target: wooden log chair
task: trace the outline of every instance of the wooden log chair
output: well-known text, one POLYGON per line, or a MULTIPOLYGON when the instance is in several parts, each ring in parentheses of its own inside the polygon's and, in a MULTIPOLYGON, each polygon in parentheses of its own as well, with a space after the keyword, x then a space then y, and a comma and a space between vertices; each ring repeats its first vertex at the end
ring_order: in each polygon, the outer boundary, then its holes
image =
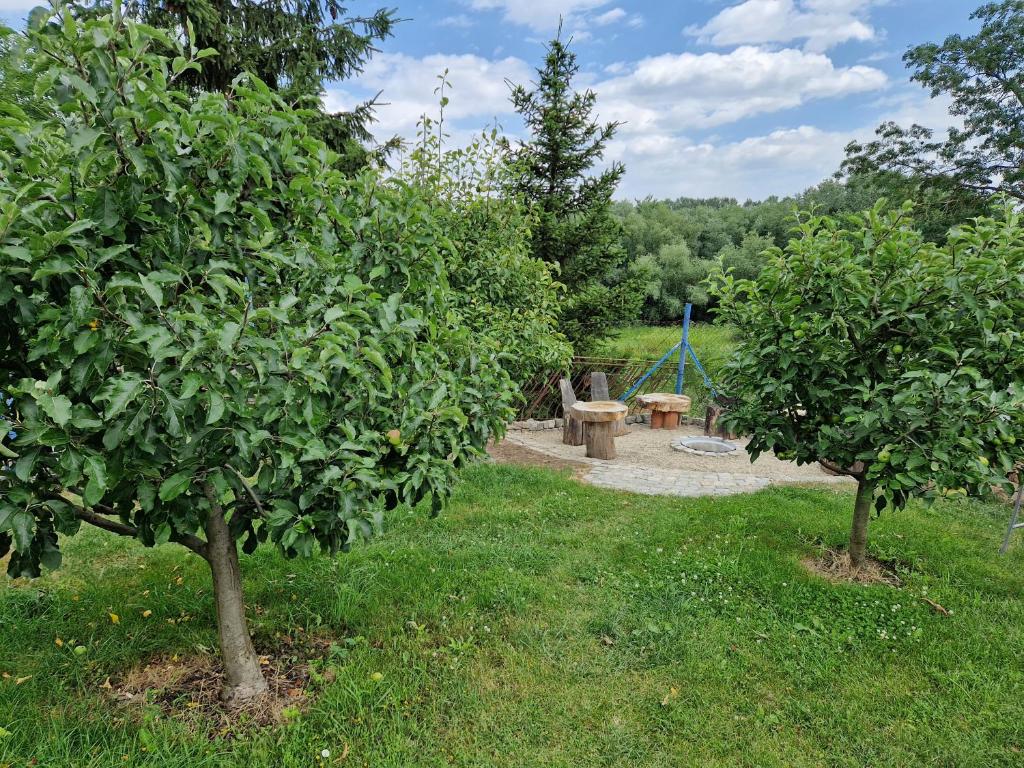
MULTIPOLYGON (((591 373, 590 383, 591 401, 611 401, 610 393, 606 373, 596 371, 591 373)), ((615 436, 620 436, 629 433, 625 419, 614 421, 615 436)))
POLYGON ((577 446, 584 444, 584 426, 582 420, 573 412, 572 408, 577 401, 571 382, 568 378, 562 378, 559 382, 561 392, 563 416, 563 444, 577 446))
POLYGON ((707 406, 705 418, 704 431, 704 436, 715 436, 730 440, 736 439, 737 435, 724 427, 718 424, 720 418, 728 409, 732 405, 736 402, 734 398, 720 397, 709 402, 707 406))

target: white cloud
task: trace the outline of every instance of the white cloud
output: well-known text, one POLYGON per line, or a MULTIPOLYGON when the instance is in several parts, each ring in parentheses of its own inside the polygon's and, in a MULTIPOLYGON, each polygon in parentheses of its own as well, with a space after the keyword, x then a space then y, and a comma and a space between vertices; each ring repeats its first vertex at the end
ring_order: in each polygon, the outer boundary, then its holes
POLYGON ((558 28, 560 20, 564 20, 567 27, 571 23, 579 24, 581 19, 588 13, 609 4, 609 0, 466 0, 471 8, 478 10, 502 10, 503 18, 508 22, 528 27, 537 32, 548 33, 558 28))
MULTIPOLYGON (((398 53, 380 53, 372 58, 357 81, 363 90, 372 93, 382 90, 381 104, 376 111, 378 121, 374 132, 382 138, 397 133, 410 138, 415 132, 416 123, 422 114, 437 115, 438 97, 433 91, 438 85, 437 76, 446 69, 452 87, 450 104, 446 109, 446 120, 469 119, 477 129, 493 118, 510 113, 509 92, 505 79, 509 78, 518 83, 528 82, 534 73, 531 67, 519 58, 490 59, 470 54, 458 55, 434 54, 423 57, 414 57, 398 53)), ((325 105, 331 110, 348 109, 363 100, 344 88, 328 87, 325 94, 325 105)))
POLYGON ((850 130, 827 131, 808 125, 780 129, 739 140, 694 142, 679 134, 655 133, 614 141, 605 159, 625 162, 626 172, 617 195, 621 198, 640 198, 650 195, 661 198, 727 196, 743 200, 795 194, 821 181, 836 171, 845 156, 845 147, 850 141, 870 139, 879 123, 890 119, 905 125, 917 122, 940 129, 951 124, 948 100, 930 99, 922 92, 909 90, 879 102, 877 117, 850 130))
POLYGON ((606 118, 628 121, 624 130, 632 134, 705 128, 731 123, 755 115, 797 107, 811 100, 836 97, 882 89, 888 79, 882 71, 866 66, 836 67, 826 55, 791 49, 772 51, 744 45, 728 53, 666 54, 641 60, 628 72, 593 85, 600 97, 599 107, 606 118))
POLYGON ((795 40, 805 40, 808 50, 823 51, 837 44, 851 40, 868 41, 875 39, 878 34, 867 20, 867 10, 886 0, 746 0, 721 11, 703 26, 690 27, 686 31, 698 37, 700 41, 722 46, 745 44, 785 43, 795 40))
POLYGON ((616 7, 593 18, 593 23, 599 26, 604 26, 621 21, 627 17, 627 12, 620 7, 616 7))
POLYGON ((732 142, 692 142, 684 137, 665 134, 650 134, 638 140, 620 141, 610 148, 607 159, 623 161, 627 170, 617 195, 621 198, 641 198, 650 194, 658 198, 726 196, 743 200, 796 192, 818 182, 835 171, 843 155, 843 148, 852 137, 849 133, 827 132, 811 126, 800 126, 732 142))
POLYGON ((470 17, 465 14, 457 14, 442 18, 438 23, 439 26, 458 28, 469 28, 474 26, 474 22, 470 17))
MULTIPOLYGON (((612 64, 586 83, 597 91, 600 119, 628 120, 608 149, 605 161, 623 160, 627 168, 619 197, 727 195, 742 198, 794 193, 825 178, 837 169, 849 140, 869 138, 877 124, 886 118, 941 127, 949 123, 945 104, 908 85, 889 90, 885 73, 867 66, 837 67, 826 55, 794 49, 770 50, 746 45, 729 53, 671 54, 612 64), (809 102, 868 92, 880 96, 850 130, 826 130, 789 119, 786 110, 809 102), (760 135, 731 140, 709 137, 709 131, 752 116, 778 114, 777 127, 760 135)), ((411 138, 422 113, 437 113, 436 75, 447 68, 453 86, 446 114, 446 130, 452 134, 449 145, 460 145, 496 117, 511 137, 521 134, 521 123, 510 107, 505 79, 526 84, 536 76, 532 66, 518 57, 437 54, 421 57, 386 52, 374 57, 358 82, 327 90, 326 101, 332 109, 349 108, 369 93, 383 91, 376 134, 382 138, 396 134, 411 138)))
MULTIPOLYGON (((791 49, 772 51, 745 46, 728 53, 669 54, 643 59, 633 64, 614 64, 604 78, 586 83, 599 94, 598 108, 602 118, 625 121, 622 132, 629 135, 675 133, 709 129, 761 114, 777 112, 799 106, 813 100, 839 97, 882 89, 888 81, 884 72, 867 66, 836 67, 826 55, 791 49)), ((397 53, 383 53, 372 58, 358 82, 364 92, 382 91, 385 104, 377 110, 381 131, 410 135, 420 114, 436 112, 436 76, 447 68, 453 89, 447 115, 452 119, 475 118, 479 125, 495 116, 512 114, 505 80, 527 84, 535 75, 531 66, 516 57, 489 59, 475 55, 431 55, 419 58, 397 53)), ((357 99, 344 90, 328 88, 327 105, 333 109, 349 108, 357 99)))

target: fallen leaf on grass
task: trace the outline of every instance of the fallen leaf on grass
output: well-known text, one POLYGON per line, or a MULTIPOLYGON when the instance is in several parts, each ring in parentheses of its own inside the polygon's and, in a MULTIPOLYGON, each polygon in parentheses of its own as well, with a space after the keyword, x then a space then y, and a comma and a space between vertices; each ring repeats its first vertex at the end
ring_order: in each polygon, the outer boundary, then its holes
POLYGON ((922 597, 921 600, 930 606, 934 610, 944 616, 949 616, 950 612, 944 607, 938 603, 926 597, 922 597))
POLYGON ((670 687, 669 693, 665 696, 661 702, 661 706, 667 707, 672 699, 676 698, 678 694, 678 688, 674 687, 670 687))
POLYGON ((15 679, 15 685, 20 685, 26 682, 31 679, 34 675, 29 675, 21 677, 15 679))

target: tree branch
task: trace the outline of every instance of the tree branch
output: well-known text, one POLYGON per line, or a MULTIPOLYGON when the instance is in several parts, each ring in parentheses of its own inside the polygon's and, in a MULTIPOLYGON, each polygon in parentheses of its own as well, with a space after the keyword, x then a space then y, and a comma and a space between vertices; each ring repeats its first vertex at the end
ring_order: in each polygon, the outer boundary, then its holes
POLYGON ((257 508, 261 517, 266 517, 266 514, 263 505, 251 486, 243 475, 236 469, 229 465, 225 465, 225 468, 233 472, 245 489, 257 508))
MULTIPOLYGON (((81 520, 104 530, 123 536, 138 538, 139 529, 116 520, 112 520, 105 516, 116 516, 117 512, 112 508, 105 505, 96 505, 91 509, 72 505, 75 515, 81 520)), ((193 534, 172 532, 170 540, 183 546, 205 559, 207 558, 207 543, 193 534)))
POLYGON ((111 520, 89 509, 77 507, 73 506, 74 514, 81 520, 104 530, 120 535, 130 537, 136 537, 138 533, 138 529, 115 520, 111 520))
POLYGON ((849 467, 843 467, 827 459, 819 458, 818 461, 821 466, 835 474, 849 476, 859 480, 863 477, 865 467, 863 462, 857 462, 849 467))

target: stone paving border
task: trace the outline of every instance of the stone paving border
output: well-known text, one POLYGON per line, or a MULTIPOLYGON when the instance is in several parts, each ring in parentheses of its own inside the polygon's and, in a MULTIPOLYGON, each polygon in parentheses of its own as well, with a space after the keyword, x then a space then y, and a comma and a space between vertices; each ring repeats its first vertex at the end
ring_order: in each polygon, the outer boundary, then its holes
MULTIPOLYGON (((721 472, 703 472, 647 467, 613 461, 607 461, 581 456, 572 460, 589 466, 589 470, 581 477, 583 482, 599 487, 620 490, 649 495, 662 495, 682 497, 717 496, 754 492, 774 485, 819 483, 830 485, 848 484, 850 478, 826 475, 812 481, 802 478, 790 480, 771 478, 745 473, 721 472)), ((505 440, 533 451, 555 458, 564 459, 560 454, 522 439, 510 431, 505 440)))

